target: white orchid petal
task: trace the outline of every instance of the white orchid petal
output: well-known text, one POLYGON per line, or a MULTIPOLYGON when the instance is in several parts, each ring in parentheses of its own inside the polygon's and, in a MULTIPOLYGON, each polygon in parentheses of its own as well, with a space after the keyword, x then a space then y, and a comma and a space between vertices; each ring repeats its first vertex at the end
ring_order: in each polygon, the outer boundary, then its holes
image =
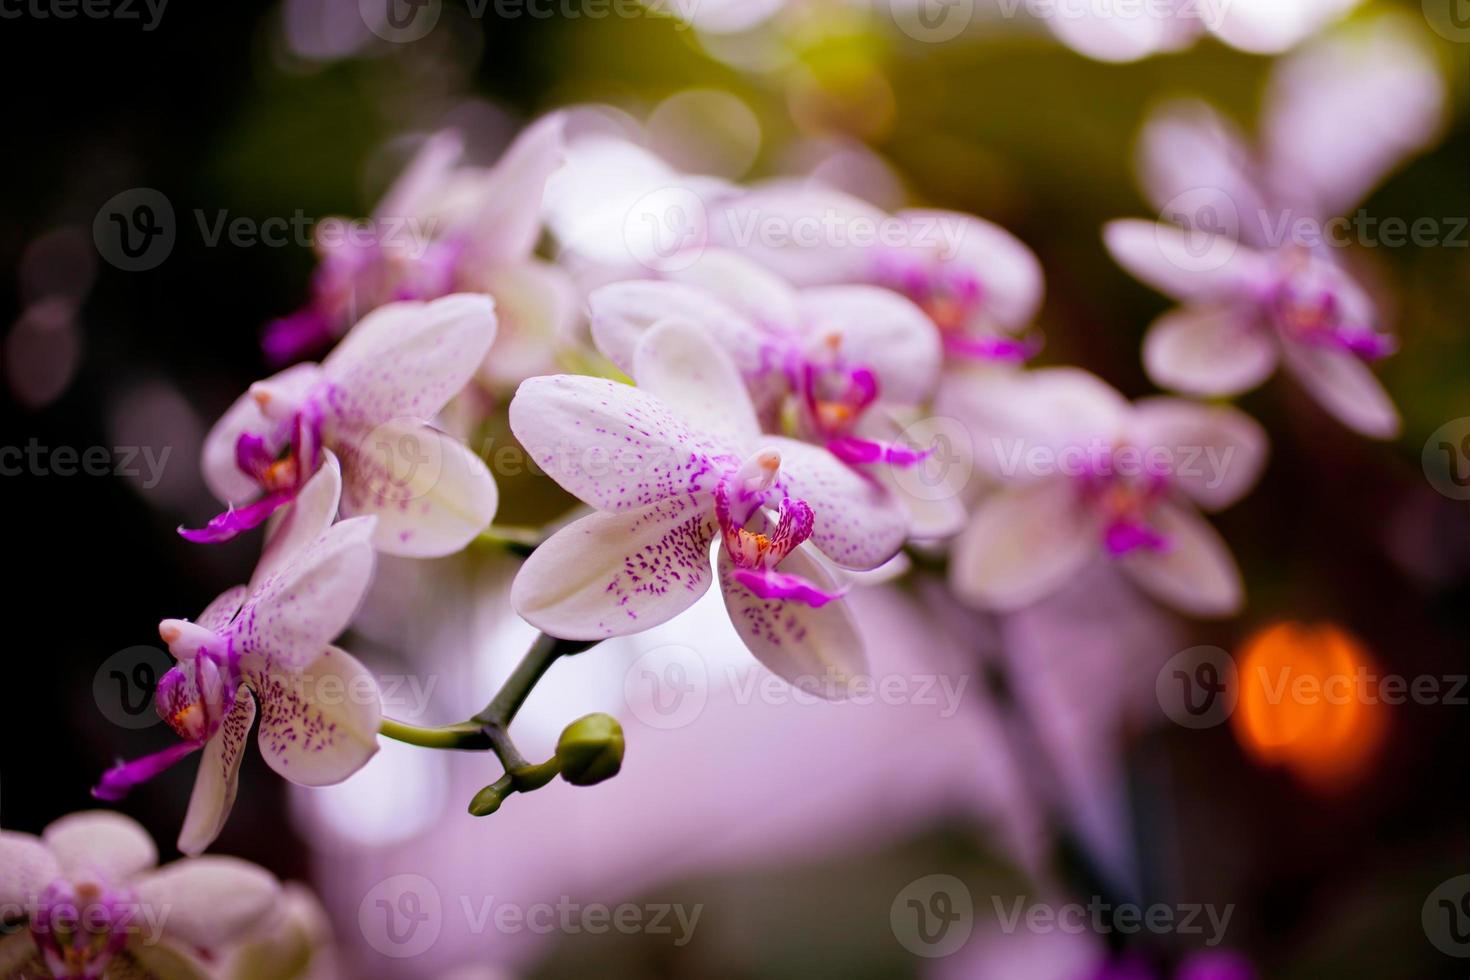
MULTIPOLYGON (((853 679, 867 671, 867 660, 857 627, 843 600, 835 600, 815 608, 796 601, 759 598, 733 577, 736 567, 723 543, 719 548, 717 561, 723 598, 733 625, 752 654, 773 673, 811 693, 830 698, 841 697, 853 679)), ((781 573, 799 576, 826 592, 835 592, 839 585, 820 559, 801 546, 788 555, 778 567, 781 573)))
POLYGON ((606 379, 578 376, 551 376, 526 380, 509 406, 509 424, 518 441, 542 470, 570 493, 599 510, 629 510, 667 499, 711 492, 728 467, 738 465, 734 448, 692 428, 653 395, 606 379))
POLYGON ((600 512, 581 518, 556 533, 533 552, 518 573, 511 589, 511 603, 519 615, 546 633, 568 639, 597 639, 640 632, 667 621, 691 606, 706 592, 712 579, 709 548, 717 529, 711 508, 688 496, 668 499, 634 511, 614 514, 600 512))
POLYGON ((398 416, 429 420, 470 381, 492 345, 496 331, 495 307, 490 297, 477 294, 455 294, 427 303, 393 303, 376 309, 355 326, 322 365, 323 377, 332 386, 327 400, 336 420, 355 428, 369 428, 398 416))
POLYGON ((157 850, 151 837, 137 822, 119 813, 94 809, 70 814, 48 825, 42 832, 42 839, 56 858, 65 876, 74 881, 92 877, 105 882, 123 882, 154 865, 157 860, 157 850))
POLYGON ((1158 599, 1188 615, 1211 618, 1235 615, 1244 603, 1244 590, 1240 573, 1224 541, 1208 522, 1187 507, 1164 503, 1149 515, 1150 525, 1166 538, 1167 548, 1161 552, 1139 549, 1121 557, 1119 563, 1139 585, 1158 599))
MULTIPOLYGON (((267 417, 254 393, 248 392, 239 397, 212 428, 206 437, 201 451, 201 467, 206 484, 219 501, 236 504, 247 503, 260 495, 260 487, 253 478, 240 470, 237 464, 236 447, 241 435, 247 433, 265 438, 271 435, 280 423, 267 417)), ((298 405, 321 379, 321 369, 316 364, 298 364, 262 382, 263 390, 276 391, 283 399, 298 405)))
POLYGON ((361 601, 373 574, 374 554, 370 542, 376 521, 368 516, 340 521, 288 563, 264 580, 230 627, 231 638, 244 657, 265 659, 277 670, 298 669, 313 660, 329 642, 346 628, 361 601))
POLYGON ((1284 347, 1285 365, 1290 372, 1326 410, 1354 431, 1374 439, 1392 439, 1400 433, 1402 424, 1399 414, 1386 390, 1368 367, 1351 352, 1328 346, 1307 346, 1297 343, 1289 343, 1284 347))
POLYGON ((760 426, 744 381, 731 359, 706 332, 685 320, 669 319, 656 324, 643 334, 634 353, 632 371, 639 388, 655 396, 696 429, 712 434, 731 445, 745 446, 760 435, 760 426))
POLYGON ((929 209, 911 209, 898 212, 897 217, 907 223, 915 237, 934 238, 933 250, 944 265, 962 270, 981 287, 981 304, 987 325, 1010 332, 1029 326, 1038 311, 1044 295, 1044 274, 1039 261, 1031 249, 1008 231, 991 222, 958 212, 929 209))
POLYGON ((204 851, 218 837, 232 808, 238 788, 238 773, 250 730, 256 715, 255 701, 243 687, 237 691, 235 702, 219 729, 205 745, 183 825, 178 838, 178 848, 183 854, 196 855, 204 851))
POLYGON ((550 263, 535 259, 512 265, 495 267, 484 274, 479 284, 495 299, 498 328, 495 340, 478 373, 480 381, 493 388, 512 388, 525 378, 553 372, 558 350, 570 341, 578 314, 575 290, 568 272, 550 263))
POLYGON ((385 554, 421 558, 440 557, 460 551, 492 522, 498 506, 498 488, 485 462, 453 436, 411 419, 394 419, 337 444, 343 456, 344 480, 341 509, 345 516, 374 516, 377 520, 372 540, 375 548, 385 554))
POLYGON ((1114 259, 1136 279, 1175 299, 1204 302, 1232 300, 1247 294, 1249 286, 1263 276, 1266 258, 1235 239, 1236 230, 1204 228, 1191 231, 1172 224, 1133 219, 1109 222, 1104 228, 1104 242, 1114 259))
POLYGON ((264 760, 281 776, 300 785, 319 786, 341 782, 365 765, 378 749, 377 734, 382 715, 381 694, 372 673, 346 651, 330 645, 301 670, 248 674, 247 681, 260 699, 259 747, 264 760))
POLYGON ((1150 378, 1159 386, 1185 394, 1206 397, 1223 397, 1236 395, 1256 387, 1274 371, 1279 361, 1279 349, 1273 336, 1235 308, 1224 307, 1183 307, 1166 314, 1151 327, 1144 341, 1143 356, 1150 378))
POLYGON ((737 315, 753 323, 779 328, 789 328, 798 321, 797 291, 780 276, 732 250, 723 248, 708 248, 691 264, 684 268, 669 271, 666 275, 669 280, 702 289, 716 298, 737 315))
POLYGON ((195 625, 210 632, 219 632, 229 625, 243 604, 249 593, 246 586, 236 586, 223 592, 211 602, 195 621, 195 625))
POLYGON ((1093 519, 1078 503, 1075 489, 1067 480, 1051 479, 1033 485, 1001 490, 975 507, 970 525, 957 540, 951 558, 950 585, 961 598, 976 605, 1000 611, 1018 610, 1050 595, 1063 586, 1100 552, 1100 540, 1093 519))
POLYGON ((0 908, 26 908, 51 884, 62 876, 61 866, 52 852, 40 838, 33 835, 11 831, 0 831, 0 908))
POLYGON ((322 465, 302 488, 290 505, 273 515, 264 549, 251 580, 251 590, 256 589, 267 578, 325 533, 337 517, 341 494, 341 479, 340 464, 333 452, 325 451, 322 465))
POLYGON ((626 373, 633 374, 633 355, 643 334, 657 322, 670 318, 682 319, 695 324, 708 332, 714 341, 728 353, 745 376, 752 377, 762 370, 765 358, 763 352, 768 343, 768 336, 752 322, 703 288, 685 283, 647 280, 629 280, 597 288, 588 297, 592 335, 600 351, 626 373))
POLYGON ((856 285, 810 288, 800 294, 800 305, 804 332, 810 345, 830 336, 840 337, 839 353, 847 362, 871 369, 879 381, 879 398, 888 405, 917 405, 929 400, 937 383, 942 354, 938 331, 932 321, 911 301, 891 291, 876 286, 856 285))
POLYGON ((1167 452, 1173 463, 1172 481, 1203 509, 1213 511, 1228 507, 1243 497, 1256 483, 1266 463, 1270 441, 1260 424, 1240 410, 1228 406, 1206 405, 1178 398, 1158 397, 1137 401, 1131 423, 1132 443, 1146 452, 1155 448, 1167 452))
POLYGON ((904 543, 909 531, 908 515, 895 497, 881 484, 844 463, 823 448, 774 435, 761 441, 762 448, 773 448, 780 453, 781 461, 777 483, 788 496, 805 501, 814 511, 815 523, 810 541, 838 566, 860 570, 874 569, 894 556, 904 543))
POLYGON ((140 903, 152 911, 168 939, 200 950, 213 950, 240 938, 272 913, 281 897, 281 886, 275 877, 260 867, 235 858, 210 856, 187 858, 167 864, 138 882, 136 888, 140 903))

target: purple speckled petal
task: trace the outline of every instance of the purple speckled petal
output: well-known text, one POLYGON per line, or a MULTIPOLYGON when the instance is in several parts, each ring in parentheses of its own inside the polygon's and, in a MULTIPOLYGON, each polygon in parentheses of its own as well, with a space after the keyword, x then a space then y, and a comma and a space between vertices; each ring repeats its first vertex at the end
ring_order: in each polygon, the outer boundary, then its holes
POLYGON ((232 508, 212 518, 203 528, 195 529, 179 527, 177 532, 187 540, 197 543, 215 543, 229 540, 241 533, 254 528, 265 522, 271 515, 294 499, 295 491, 278 491, 261 498, 239 509, 232 508))
POLYGON ((323 375, 330 386, 327 397, 330 408, 326 428, 333 432, 340 424, 366 430, 397 417, 431 420, 472 378, 496 337, 496 319, 492 299, 479 294, 456 294, 428 303, 396 303, 378 308, 358 323, 323 364, 323 375))
POLYGON ((262 669, 267 661, 274 670, 299 669, 314 660, 328 642, 344 630, 354 614, 371 580, 374 558, 370 540, 376 521, 372 518, 355 518, 333 525, 322 537, 299 553, 297 558, 266 578, 248 600, 224 636, 241 658, 246 670, 262 669))
POLYGON ((513 432, 537 465, 569 492, 600 511, 630 510, 668 499, 709 493, 726 471, 740 465, 731 448, 692 428, 654 396, 631 387, 601 378, 561 375, 529 379, 521 385, 508 410, 513 432))
POLYGON ((908 532, 908 518, 902 506, 884 487, 860 474, 824 449, 781 437, 768 437, 763 444, 779 451, 782 459, 777 483, 787 495, 806 501, 815 513, 815 527, 810 541, 841 567, 866 570, 877 567, 893 556, 902 546, 908 532))
POLYGON ((699 499, 685 496, 664 500, 629 513, 593 513, 560 530, 533 552, 519 572, 511 589, 511 603, 519 615, 547 633, 569 639, 597 639, 640 632, 667 621, 689 607, 705 593, 712 580, 709 551, 717 526, 709 507, 699 499))
MULTIPOLYGON (((718 569, 723 596, 730 618, 747 647, 766 667, 793 684, 827 698, 841 698, 853 677, 866 670, 866 659, 861 638, 843 602, 829 602, 819 607, 779 598, 764 598, 751 592, 738 578, 739 570, 722 544, 718 556, 718 569)), ((800 577, 825 594, 838 591, 829 571, 801 547, 783 562, 788 575, 800 577)))
POLYGON ((97 799, 113 802, 123 799, 133 787, 154 777, 201 748, 203 743, 182 742, 158 752, 131 761, 119 762, 104 773, 97 786, 92 789, 92 795, 97 799))
POLYGON ((440 557, 458 552, 491 523, 498 505, 498 489, 487 465, 458 439, 412 419, 398 419, 337 443, 342 456, 344 481, 341 508, 345 516, 373 515, 378 521, 373 538, 374 547, 385 554, 419 558, 440 557))
POLYGON ((256 715, 255 703, 249 692, 242 688, 236 691, 235 702, 218 729, 205 745, 185 818, 178 840, 179 851, 189 855, 196 855, 206 849, 218 836, 234 803, 238 786, 238 773, 249 731, 256 715))
POLYGON ((372 673, 351 655, 337 647, 327 646, 314 661, 299 671, 251 672, 245 679, 260 700, 259 746, 264 759, 278 774, 300 785, 319 786, 340 782, 362 767, 377 752, 377 732, 382 716, 380 691, 372 673))
POLYGON ((241 607, 247 595, 247 589, 243 586, 235 586, 216 597, 195 620, 196 625, 208 630, 216 632, 222 631, 229 624, 241 607))

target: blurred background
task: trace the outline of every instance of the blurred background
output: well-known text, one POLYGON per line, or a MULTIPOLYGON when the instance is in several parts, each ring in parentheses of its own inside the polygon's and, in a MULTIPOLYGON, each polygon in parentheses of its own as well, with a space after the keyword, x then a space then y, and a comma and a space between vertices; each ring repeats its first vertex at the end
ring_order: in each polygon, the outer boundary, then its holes
MULTIPOLYGON (((1406 418, 1401 438, 1377 444, 1352 436, 1291 385, 1274 381, 1240 402, 1272 432, 1273 455, 1260 487, 1216 522, 1245 572, 1250 605, 1240 618, 1208 625, 1180 620, 1106 578, 1077 582, 1059 604, 1001 618, 959 608, 922 561, 902 587, 865 590, 854 599, 878 671, 931 678, 933 697, 837 706, 762 695, 747 655, 707 602, 667 627, 558 664, 516 724, 528 748, 546 753, 565 719, 596 709, 618 714, 629 734, 625 773, 594 789, 555 785, 478 821, 463 813, 468 797, 498 774, 491 760, 389 746, 354 781, 319 793, 294 789, 248 756, 235 813, 215 847, 315 887, 332 918, 344 976, 1057 977, 1211 975, 1195 954, 1226 949, 1267 977, 1450 977, 1465 973, 1426 933, 1426 899, 1470 866, 1464 809, 1470 657, 1470 511, 1425 473, 1426 441, 1470 412, 1470 255, 1462 225, 1457 245, 1373 249, 1372 272, 1391 288, 1402 349, 1380 372, 1406 418), (1438 695, 1345 717, 1340 710, 1188 728, 1161 711, 1157 682, 1170 658, 1199 644, 1298 668, 1325 649, 1379 675, 1435 679, 1438 695), (1089 902, 1200 909, 1199 926, 1123 933, 1017 926, 1013 904, 1089 902), (495 908, 635 906, 646 926, 627 930, 506 923, 495 908), (434 933, 401 946, 374 911, 411 893, 434 933), (699 704, 673 716, 651 706, 648 676, 692 682, 699 704), (964 902, 964 937, 936 942, 905 910, 913 897, 940 918, 964 902), (1285 621, 1313 624, 1316 640, 1266 630, 1285 621), (1281 725, 1328 733, 1282 745, 1281 725), (673 910, 701 909, 684 936, 673 910), (1214 936, 1205 907, 1230 918, 1214 936)), ((1138 358, 1144 329, 1169 303, 1116 267, 1098 236, 1105 220, 1153 214, 1133 176, 1134 142, 1151 107, 1178 95, 1203 96, 1251 131, 1273 60, 1210 39, 1128 64, 1100 63, 1065 47, 1038 23, 981 0, 959 34, 936 40, 899 4, 710 5, 709 15, 750 18, 749 30, 714 33, 631 6, 438 3, 433 30, 397 44, 372 33, 355 0, 277 3, 196 4, 61 17, 57 5, 6 5, 0 27, 8 143, 0 189, 3 445, 28 452, 3 478, 11 638, 3 696, 0 826, 29 831, 91 802, 87 790, 112 760, 162 748, 173 736, 140 706, 166 657, 156 638, 159 618, 193 614, 253 567, 253 539, 200 548, 172 533, 214 512, 197 465, 203 433, 250 382, 270 372, 259 347, 262 326, 303 303, 314 261, 307 237, 248 243, 213 234, 225 221, 299 223, 368 213, 406 157, 406 137, 456 125, 487 164, 526 121, 551 108, 596 103, 640 120, 649 143, 679 168, 743 181, 813 170, 891 209, 909 201, 970 212, 1004 225, 1036 251, 1048 275, 1040 364, 1082 364, 1133 398, 1153 391, 1138 358), (116 195, 152 187, 173 210, 167 257, 140 270, 98 253, 93 227, 116 195), (58 473, 99 446, 92 475, 58 473)), ((504 602, 514 558, 478 553, 432 563, 384 562, 365 621, 346 643, 384 675, 389 714, 447 724, 483 703, 532 635, 504 602)), ((1463 222, 1470 213, 1470 36, 1447 4, 1378 1, 1351 16, 1397 11, 1420 30, 1451 95, 1442 140, 1394 174, 1363 206, 1374 216, 1463 222)), ((194 775, 185 765, 140 788, 123 805, 170 851, 194 775)), ((546 486, 505 483, 502 523, 545 519, 546 486)))

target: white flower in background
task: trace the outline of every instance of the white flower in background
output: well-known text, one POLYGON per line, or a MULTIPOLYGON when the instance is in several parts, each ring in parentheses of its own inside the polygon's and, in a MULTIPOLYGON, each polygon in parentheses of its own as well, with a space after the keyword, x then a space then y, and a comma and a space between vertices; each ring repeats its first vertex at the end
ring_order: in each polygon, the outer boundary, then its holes
POLYGON ((1239 500, 1255 484, 1268 452, 1267 438, 1257 423, 1237 410, 1170 398, 1151 398, 1132 404, 1098 378, 1079 369, 1053 368, 990 378, 987 384, 948 388, 943 410, 965 421, 975 435, 976 463, 998 481, 998 489, 979 502, 952 553, 949 581, 967 602, 1002 611, 1023 607, 1056 591, 1091 561, 1106 556, 1155 597, 1190 615, 1227 617, 1241 609, 1244 594, 1239 572, 1223 540, 1195 509, 1220 510, 1239 500))

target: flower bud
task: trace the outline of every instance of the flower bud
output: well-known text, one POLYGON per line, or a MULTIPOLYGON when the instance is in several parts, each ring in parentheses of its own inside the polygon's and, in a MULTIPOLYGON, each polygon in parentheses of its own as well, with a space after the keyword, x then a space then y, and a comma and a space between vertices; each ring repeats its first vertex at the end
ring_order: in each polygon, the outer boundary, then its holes
POLYGON ((559 738, 555 755, 561 767, 562 778, 574 785, 584 786, 593 785, 616 775, 620 769, 624 751, 624 736, 619 723, 608 714, 594 713, 581 718, 568 725, 559 738))

